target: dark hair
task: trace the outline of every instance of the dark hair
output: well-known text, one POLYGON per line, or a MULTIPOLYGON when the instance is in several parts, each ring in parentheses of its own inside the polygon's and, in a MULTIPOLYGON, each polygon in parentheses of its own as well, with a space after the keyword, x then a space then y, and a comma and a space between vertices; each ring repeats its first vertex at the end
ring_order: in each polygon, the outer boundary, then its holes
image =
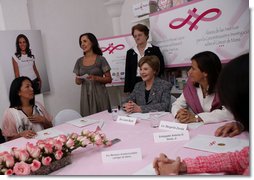
POLYGON ((138 24, 132 27, 132 35, 134 38, 134 31, 137 30, 144 33, 147 37, 148 40, 149 38, 149 31, 148 27, 142 24, 138 24))
POLYGON ((16 39, 16 51, 15 56, 16 54, 17 58, 20 58, 21 56, 21 49, 19 45, 19 40, 22 38, 24 38, 26 42, 26 50, 25 50, 27 55, 29 56, 27 57, 33 58, 34 56, 31 51, 30 46, 30 44, 28 38, 23 34, 19 34, 16 39))
MULTIPOLYGON (((19 95, 19 91, 20 91, 23 81, 27 80, 31 82, 31 86, 32 84, 32 83, 31 79, 25 76, 20 76, 22 77, 18 77, 13 80, 11 84, 9 94, 10 108, 13 108, 22 106, 21 100, 19 95)), ((30 104, 33 105, 35 104, 35 100, 34 98, 30 100, 30 104)))
POLYGON ((145 56, 141 58, 138 64, 140 68, 144 63, 146 63, 155 71, 155 75, 157 76, 160 70, 160 61, 158 57, 154 55, 150 56, 145 56))
POLYGON ((221 101, 221 102, 225 107, 231 111, 237 121, 240 121, 244 126, 247 131, 249 131, 249 97, 250 99, 249 92, 249 53, 240 56, 230 61, 223 69, 219 77, 217 86, 219 97, 221 101))
MULTIPOLYGON (((91 41, 92 45, 92 49, 94 53, 98 55, 102 55, 102 50, 100 49, 98 41, 95 35, 91 33, 85 33, 81 35, 80 34, 79 40, 79 44, 81 48, 81 39, 83 36, 87 36, 87 38, 91 41)), ((85 56, 85 51, 84 54, 85 56)))
MULTIPOLYGON (((216 85, 218 77, 220 73, 222 67, 221 62, 219 58, 215 53, 209 51, 205 51, 194 55, 191 59, 191 61, 195 60, 196 61, 201 72, 203 72, 207 73, 207 78, 209 86, 208 90, 208 94, 211 94, 215 92, 216 85)), ((199 83, 195 83, 195 86, 198 87, 199 85, 199 83)))

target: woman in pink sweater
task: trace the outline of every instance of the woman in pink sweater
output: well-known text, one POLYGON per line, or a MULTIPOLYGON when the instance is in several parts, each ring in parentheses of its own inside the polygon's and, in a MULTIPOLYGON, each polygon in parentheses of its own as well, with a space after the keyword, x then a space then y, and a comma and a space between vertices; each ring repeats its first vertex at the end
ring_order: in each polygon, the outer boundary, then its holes
MULTIPOLYGON (((250 175, 249 168, 249 147, 245 147, 240 151, 223 153, 219 153, 208 156, 201 156, 194 158, 186 158, 181 161, 180 157, 177 157, 176 160, 168 159, 166 155, 162 153, 154 160, 153 166, 158 176, 159 175, 172 175, 196 173, 214 173, 225 172, 229 174, 250 175)), ((219 78, 217 90, 218 88, 219 97, 223 105, 232 112, 236 120, 240 122, 244 127, 246 131, 249 131, 249 54, 245 54, 236 58, 227 64, 222 71, 219 78)))

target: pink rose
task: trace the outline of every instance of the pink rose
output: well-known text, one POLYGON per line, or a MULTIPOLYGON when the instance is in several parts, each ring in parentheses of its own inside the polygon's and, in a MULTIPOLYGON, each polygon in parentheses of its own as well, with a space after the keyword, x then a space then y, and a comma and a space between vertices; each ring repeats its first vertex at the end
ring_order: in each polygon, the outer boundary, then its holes
POLYGON ((35 159, 34 159, 31 165, 30 164, 31 168, 31 172, 32 170, 33 172, 37 170, 41 167, 41 162, 35 159))
POLYGON ((112 141, 108 141, 106 140, 105 142, 106 146, 111 146, 112 145, 112 141))
POLYGON ((102 145, 103 143, 102 139, 101 139, 100 135, 96 135, 94 138, 94 140, 97 146, 98 145, 102 145))
POLYGON ((81 135, 86 136, 90 133, 90 131, 86 129, 84 129, 81 133, 81 135))
POLYGON ((46 166, 50 165, 50 164, 52 160, 52 158, 48 156, 47 157, 43 157, 42 160, 42 164, 46 166))
POLYGON ((46 154, 49 154, 53 152, 53 145, 47 143, 46 145, 45 143, 44 149, 46 154))
POLYGON ((38 140, 36 144, 40 149, 43 149, 44 148, 46 143, 42 140, 38 140))
POLYGON ((65 143, 67 141, 67 137, 65 135, 61 135, 56 138, 56 139, 62 141, 60 142, 65 143))
POLYGON ((56 150, 62 150, 63 142, 59 140, 55 140, 54 142, 54 146, 56 150))
POLYGON ((78 135, 77 133, 73 133, 69 136, 73 139, 75 139, 79 136, 78 135))
POLYGON ((13 174, 13 170, 11 169, 7 169, 9 170, 6 170, 4 174, 7 175, 12 175, 13 174))
POLYGON ((19 151, 19 158, 17 158, 21 161, 25 161, 28 160, 29 156, 29 153, 25 150, 23 149, 19 151))
POLYGON ((4 156, 4 160, 6 164, 6 167, 9 168, 13 167, 14 165, 14 157, 10 154, 5 154, 4 156))
POLYGON ((57 150, 54 154, 55 158, 58 160, 62 158, 63 154, 64 153, 60 150, 57 150))
POLYGON ((34 158, 38 158, 40 155, 41 151, 39 147, 37 146, 35 146, 31 143, 27 143, 26 148, 29 154, 34 158))
POLYGON ((15 158, 19 159, 19 152, 20 150, 16 147, 12 147, 10 152, 15 158))
POLYGON ((73 139, 68 139, 66 143, 66 146, 69 148, 73 148, 74 147, 74 143, 73 139))
POLYGON ((91 143, 89 139, 86 138, 88 137, 80 136, 80 138, 78 138, 78 141, 80 141, 82 147, 84 147, 91 143))
POLYGON ((16 175, 26 175, 30 174, 30 165, 22 161, 21 162, 17 162, 14 166, 13 171, 16 175))

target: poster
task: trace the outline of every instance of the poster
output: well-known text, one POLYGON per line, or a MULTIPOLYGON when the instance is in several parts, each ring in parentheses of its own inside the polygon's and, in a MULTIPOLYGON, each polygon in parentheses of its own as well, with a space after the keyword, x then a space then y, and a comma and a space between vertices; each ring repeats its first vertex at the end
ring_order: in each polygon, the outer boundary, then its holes
POLYGON ((190 59, 193 55, 203 51, 211 51, 217 54, 220 58, 222 62, 227 62, 239 55, 249 51, 250 31, 250 13, 247 0, 213 0, 209 1, 205 0, 194 0, 150 15, 150 29, 152 34, 153 44, 159 46, 164 56, 166 67, 173 67, 186 66, 191 64, 190 59))
MULTIPOLYGON (((41 81, 40 93, 44 93, 50 91, 50 88, 48 78, 45 61, 44 55, 44 51, 42 45, 42 41, 41 32, 38 30, 11 30, 9 31, 0 31, 0 68, 3 73, 5 82, 6 83, 7 91, 9 94, 9 89, 11 84, 15 77, 14 73, 15 74, 13 66, 13 57, 17 51, 17 47, 16 41, 17 37, 21 34, 26 36, 29 42, 31 53, 34 57, 35 63, 35 65, 38 71, 41 81)), ((28 76, 32 73, 27 73, 25 65, 22 65, 25 70, 23 72, 23 76, 28 76)), ((19 68, 21 68, 20 65, 19 68)))
POLYGON ((125 68, 126 54, 129 49, 133 47, 134 47, 135 43, 133 36, 129 34, 125 35, 112 37, 107 38, 99 39, 99 44, 104 56, 107 60, 111 68, 112 83, 110 84, 113 86, 123 85, 124 84, 125 72, 125 68))

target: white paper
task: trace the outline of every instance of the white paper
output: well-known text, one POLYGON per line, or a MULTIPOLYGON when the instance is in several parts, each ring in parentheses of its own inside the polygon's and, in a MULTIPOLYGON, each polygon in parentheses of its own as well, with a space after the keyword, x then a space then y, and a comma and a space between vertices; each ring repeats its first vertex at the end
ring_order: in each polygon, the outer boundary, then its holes
POLYGON ((81 118, 66 122, 68 123, 78 127, 82 127, 90 125, 96 123, 100 122, 100 120, 92 119, 83 117, 81 118))
POLYGON ((142 160, 142 156, 140 147, 135 149, 128 149, 112 151, 105 151, 101 153, 102 157, 103 164, 104 163, 114 162, 129 161, 135 161, 142 160))
POLYGON ((154 137, 155 144, 156 143, 163 142, 176 141, 189 140, 189 132, 185 130, 181 131, 169 131, 165 132, 153 133, 154 137))
POLYGON ((220 137, 211 136, 205 135, 199 135, 195 137, 190 141, 184 145, 184 147, 189 148, 205 151, 217 153, 229 152, 233 152, 242 150, 244 147, 249 146, 249 141, 247 140, 240 139, 236 138, 232 138, 224 137, 226 138, 220 137))
POLYGON ((166 121, 161 121, 160 124, 159 129, 168 130, 180 131, 187 130, 187 124, 178 123, 166 121))
POLYGON ((132 175, 156 175, 155 168, 154 170, 153 165, 151 162, 150 164, 139 170, 132 175))
POLYGON ((63 134, 65 135, 68 134, 63 132, 56 130, 58 129, 52 128, 48 128, 50 129, 47 129, 37 132, 37 134, 34 138, 39 140, 42 139, 51 138, 56 137, 63 134))
POLYGON ((85 74, 81 76, 76 76, 77 78, 84 79, 88 79, 86 78, 90 75, 87 74, 85 74))
POLYGON ((137 118, 131 117, 122 116, 118 116, 117 121, 119 123, 121 123, 131 125, 135 125, 136 123, 137 118))

